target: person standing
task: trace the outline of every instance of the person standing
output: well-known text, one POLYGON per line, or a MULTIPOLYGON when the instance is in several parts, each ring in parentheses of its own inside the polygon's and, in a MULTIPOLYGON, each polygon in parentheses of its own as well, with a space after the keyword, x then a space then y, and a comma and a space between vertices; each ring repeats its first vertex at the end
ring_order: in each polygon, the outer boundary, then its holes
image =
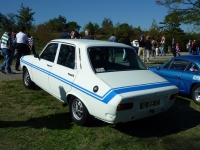
POLYGON ((142 34, 140 39, 139 42, 139 46, 138 55, 140 58, 142 52, 143 58, 142 59, 144 63, 145 59, 145 47, 146 41, 145 43, 144 35, 142 34))
POLYGON ((16 53, 17 53, 16 44, 16 33, 12 32, 11 37, 12 42, 12 46, 13 50, 11 56, 12 56, 12 60, 11 63, 12 65, 13 58, 16 53))
POLYGON ((155 59, 156 51, 157 42, 156 41, 153 37, 151 42, 152 46, 152 59, 155 59))
POLYGON ((160 47, 160 52, 161 50, 160 56, 163 56, 161 55, 165 56, 165 38, 162 38, 161 43, 160 41, 161 46, 160 47))
POLYGON ((199 38, 196 42, 196 52, 199 52, 200 44, 199 38))
POLYGON ((23 26, 22 26, 19 33, 16 34, 17 44, 17 48, 18 52, 16 58, 15 70, 17 71, 21 71, 19 69, 20 64, 20 60, 21 56, 29 55, 30 53, 30 52, 29 48, 27 44, 28 44, 28 38, 26 34, 23 32, 27 29, 23 26))
POLYGON ((2 54, 4 58, 4 62, 3 63, 0 67, 0 71, 5 74, 6 74, 5 67, 7 71, 7 74, 14 74, 16 73, 11 71, 11 66, 10 68, 12 61, 12 41, 11 37, 12 29, 10 28, 9 27, 3 35, 2 34, 1 40, 1 44, 2 54))
POLYGON ((71 39, 71 37, 68 31, 69 29, 69 28, 68 24, 65 24, 63 28, 63 31, 61 35, 61 38, 70 39, 71 39))
MULTIPOLYGON (((114 34, 113 32, 111 36, 108 40, 108 41, 113 42, 118 42, 118 40, 114 34)), ((111 52, 111 56, 112 62, 116 62, 115 61, 116 54, 114 48, 111 52)))
MULTIPOLYGON (((127 33, 125 36, 124 41, 123 39, 123 43, 132 47, 132 43, 131 45, 129 34, 127 33)), ((123 57, 123 61, 127 61, 127 57, 126 52, 124 49, 123 57)))
POLYGON ((175 47, 176 51, 176 54, 180 56, 182 56, 180 54, 180 50, 179 45, 180 44, 176 43, 176 49, 175 47))
POLYGON ((191 51, 194 52, 196 52, 196 41, 194 41, 196 40, 192 41, 191 47, 191 51))
POLYGON ((159 44, 157 40, 156 41, 156 56, 159 56, 159 44))
POLYGON ((186 46, 187 46, 188 53, 191 54, 192 52, 192 41, 190 39, 189 41, 186 46))
POLYGON ((30 54, 32 52, 34 54, 36 54, 35 49, 34 38, 29 34, 31 33, 27 33, 28 39, 28 45, 30 50, 30 54))
POLYGON ((176 42, 174 38, 172 38, 172 53, 175 58, 176 56, 176 42))
POLYGON ((85 36, 82 37, 82 39, 85 39, 94 40, 94 37, 93 37, 91 32, 90 29, 86 29, 85 32, 85 36))
POLYGON ((149 62, 150 54, 151 48, 152 50, 152 45, 150 40, 150 36, 147 36, 146 38, 146 42, 145 46, 146 56, 147 62, 149 62))
POLYGON ((79 39, 79 33, 77 31, 73 30, 70 35, 71 35, 71 39, 79 39))

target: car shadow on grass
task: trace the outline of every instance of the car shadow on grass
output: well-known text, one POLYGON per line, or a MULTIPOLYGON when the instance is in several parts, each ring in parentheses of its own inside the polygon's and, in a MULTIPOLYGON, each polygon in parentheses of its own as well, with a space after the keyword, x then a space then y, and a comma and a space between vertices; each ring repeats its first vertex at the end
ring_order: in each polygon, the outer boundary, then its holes
POLYGON ((70 129, 73 125, 71 118, 71 117, 70 113, 58 113, 60 114, 55 114, 41 117, 35 118, 31 118, 25 121, 0 121, 0 128, 7 128, 14 127, 12 128, 24 127, 28 127, 38 129, 42 129, 46 128, 48 129, 55 130, 70 129))
POLYGON ((190 107, 190 101, 180 98, 178 98, 170 109, 163 113, 150 117, 138 120, 132 122, 116 124, 113 128, 119 131, 129 135, 131 136, 135 136, 144 138, 153 137, 160 137, 172 134, 175 134, 182 131, 190 129, 199 125, 200 123, 200 112, 190 107))

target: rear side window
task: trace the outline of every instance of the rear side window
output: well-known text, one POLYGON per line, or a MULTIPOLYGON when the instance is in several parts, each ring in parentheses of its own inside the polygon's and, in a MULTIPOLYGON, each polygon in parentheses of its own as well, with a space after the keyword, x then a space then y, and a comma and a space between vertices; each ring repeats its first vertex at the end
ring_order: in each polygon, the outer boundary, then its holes
POLYGON ((199 68, 195 63, 191 62, 188 66, 186 70, 186 71, 191 72, 199 72, 199 68))
POLYGON ((75 47, 70 45, 62 44, 61 44, 59 53, 58 57, 57 64, 73 69, 74 69, 75 65, 75 47))
POLYGON ((94 72, 109 72, 120 71, 139 70, 146 70, 147 68, 138 56, 133 49, 124 48, 112 47, 90 47, 92 48, 88 48, 88 56, 91 63, 92 68, 96 71, 94 72))

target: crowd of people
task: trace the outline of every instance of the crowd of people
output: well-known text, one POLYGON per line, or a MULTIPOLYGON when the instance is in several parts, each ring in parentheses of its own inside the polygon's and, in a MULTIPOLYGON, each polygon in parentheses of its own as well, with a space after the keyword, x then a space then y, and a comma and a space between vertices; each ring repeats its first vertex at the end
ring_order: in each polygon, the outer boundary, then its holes
MULTIPOLYGON (((143 62, 149 62, 150 60, 150 58, 155 59, 156 56, 164 56, 166 55, 165 50, 165 39, 164 35, 161 39, 161 41, 155 40, 154 36, 152 39, 150 36, 146 36, 146 39, 143 33, 138 41, 138 45, 137 48, 139 49, 136 49, 136 54, 137 52, 138 56, 142 57, 143 62)), ((125 44, 129 45, 131 45, 126 43, 128 42, 122 42, 125 44)), ((130 39, 129 40, 130 42, 130 39)), ((134 41, 133 42, 134 44, 134 41)))
MULTIPOLYGON (((0 40, 0 44, 1 54, 4 58, 4 62, 0 65, 0 72, 4 73, 5 74, 16 74, 16 72, 13 72, 11 69, 11 64, 13 63, 13 59, 14 55, 16 57, 15 68, 16 71, 20 71, 19 67, 20 65, 20 58, 23 56, 36 53, 35 50, 34 38, 32 37, 30 33, 25 33, 26 29, 23 25, 18 33, 14 33, 11 28, 7 28, 5 33, 2 36, 0 40)), ((71 39, 87 39, 94 40, 94 37, 89 29, 86 29, 85 31, 85 35, 82 37, 78 32, 74 30, 69 33, 69 29, 68 24, 65 24, 63 28, 63 31, 60 38, 71 39)))
POLYGON ((0 71, 5 74, 14 74, 17 72, 13 72, 11 69, 11 65, 13 61, 13 57, 15 56, 16 57, 15 68, 16 71, 20 71, 19 67, 20 65, 20 58, 25 55, 29 55, 32 51, 33 54, 35 54, 35 49, 33 37, 28 33, 24 33, 26 29, 24 28, 26 27, 21 27, 20 31, 18 33, 14 33, 11 28, 7 28, 5 33, 2 36, 0 40, 0 47, 2 51, 2 54, 4 58, 4 62, 2 63, 0 67, 0 71))
POLYGON ((190 54, 194 52, 199 52, 200 50, 200 41, 199 40, 195 41, 197 40, 189 40, 187 44, 186 43, 186 47, 188 51, 190 54))
MULTIPOLYGON (((20 58, 25 55, 34 54, 35 54, 35 49, 34 38, 29 34, 31 33, 25 33, 25 27, 21 27, 20 31, 17 34, 13 32, 11 28, 8 28, 4 34, 2 36, 0 40, 0 45, 2 50, 2 54, 4 58, 4 61, 2 65, 1 63, 0 70, 1 72, 7 74, 14 74, 17 72, 13 72, 10 67, 12 63, 14 55, 16 57, 15 68, 16 71, 20 71, 19 67, 20 65, 20 58)), ((138 48, 135 52, 139 55, 138 56, 142 57, 143 62, 149 62, 150 58, 155 59, 156 56, 164 56, 166 55, 165 50, 165 37, 163 36, 160 41, 153 39, 155 38, 150 38, 150 36, 146 36, 146 39, 143 33, 138 41, 138 48)), ((85 35, 82 37, 78 32, 74 30, 69 33, 69 28, 68 24, 64 24, 63 31, 61 35, 61 38, 72 39, 85 39, 94 40, 94 36, 92 34, 90 29, 86 29, 85 31, 85 35)), ((186 46, 189 53, 195 52, 199 51, 200 43, 199 41, 195 41, 189 40, 189 41, 186 46)), ((175 58, 178 54, 180 57, 180 51, 179 44, 175 41, 174 37, 172 40, 171 51, 175 58)), ((122 42, 127 45, 132 46, 130 39, 129 34, 126 34, 126 35, 122 42)), ((116 36, 112 33, 113 34, 109 37, 108 41, 113 42, 118 42, 118 40, 116 36)), ((113 51, 111 55, 112 61, 115 61, 115 52, 113 51)), ((124 51, 123 57, 123 61, 127 60, 126 56, 126 52, 124 51)))
MULTIPOLYGON (((149 36, 147 36, 145 40, 144 35, 141 35, 140 40, 138 40, 138 48, 137 52, 140 57, 142 56, 142 58, 143 62, 147 61, 148 62, 151 56, 152 59, 156 58, 154 57, 157 56, 166 56, 166 41, 164 36, 162 37, 160 41, 154 39, 153 37, 151 40, 149 36)), ((194 52, 199 52, 200 48, 200 41, 198 40, 196 41, 195 39, 194 41, 190 40, 189 41, 186 45, 189 55, 190 54, 194 52)), ((171 51, 174 57, 179 56, 181 56, 180 52, 180 50, 181 52, 178 41, 177 43, 175 39, 176 38, 172 38, 171 51)))

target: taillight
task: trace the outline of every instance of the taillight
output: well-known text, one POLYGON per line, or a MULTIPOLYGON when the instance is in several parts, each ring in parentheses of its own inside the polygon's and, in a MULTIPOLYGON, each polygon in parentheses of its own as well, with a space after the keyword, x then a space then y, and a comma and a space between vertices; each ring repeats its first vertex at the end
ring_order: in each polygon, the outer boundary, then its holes
POLYGON ((178 93, 174 94, 171 95, 169 100, 172 100, 177 98, 178 97, 178 93))
POLYGON ((126 103, 124 104, 119 104, 117 107, 117 111, 128 110, 128 109, 132 109, 133 105, 133 103, 126 103))

